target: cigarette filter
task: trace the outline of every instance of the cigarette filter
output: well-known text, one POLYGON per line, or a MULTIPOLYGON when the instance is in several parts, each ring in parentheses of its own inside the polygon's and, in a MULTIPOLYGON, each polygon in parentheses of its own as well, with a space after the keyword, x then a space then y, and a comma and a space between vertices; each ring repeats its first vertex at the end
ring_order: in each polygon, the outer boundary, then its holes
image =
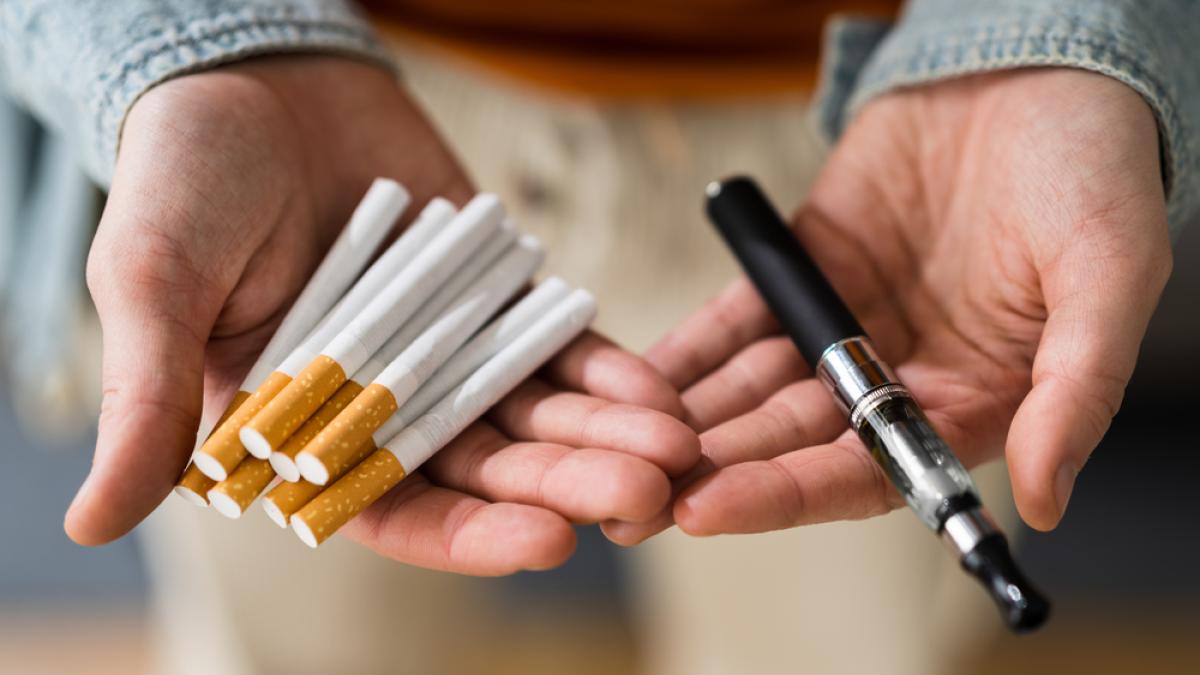
POLYGON ((461 272, 440 288, 344 385, 277 450, 271 453, 269 459, 277 474, 286 481, 295 482, 302 476, 293 458, 308 444, 394 359, 441 314, 448 305, 489 265, 516 240, 515 231, 509 227, 502 227, 492 237, 463 267, 461 272))
POLYGON ((226 479, 246 455, 246 451, 238 437, 238 430, 291 382, 291 378, 284 373, 272 372, 266 379, 226 420, 224 424, 218 425, 212 434, 199 450, 193 456, 193 463, 207 476, 217 481, 226 479))
POLYGON ((197 506, 204 507, 208 505, 207 493, 217 482, 203 474, 195 464, 189 463, 181 477, 174 488, 175 492, 189 502, 197 506))
POLYGON ((348 473, 314 498, 291 517, 289 522, 297 536, 307 545, 314 548, 324 541, 348 521, 385 494, 406 476, 404 468, 392 453, 386 450, 377 450, 348 473))
POLYGON ((309 546, 317 546, 413 471, 583 331, 595 316, 595 302, 590 293, 577 289, 434 405, 429 411, 293 515, 289 521, 297 535, 309 546))
POLYGON ((346 380, 347 374, 356 372, 417 310, 498 228, 505 213, 496 195, 485 194, 475 197, 427 247, 407 266, 272 400, 238 432, 242 443, 260 457, 268 457, 331 397, 346 380))
MULTIPOLYGON (((281 527, 287 527, 290 517, 327 488, 322 485, 318 485, 305 480, 294 482, 284 482, 272 489, 265 495, 262 503, 269 517, 281 527)), ((329 475, 329 481, 336 481, 343 476, 345 472, 357 466, 379 448, 373 439, 368 439, 359 445, 348 459, 329 475)))
POLYGON ((238 519, 276 476, 268 461, 247 456, 226 480, 218 482, 207 494, 209 502, 217 512, 231 519, 238 519))
POLYGON ((271 453, 268 461, 274 470, 283 480, 292 483, 300 480, 301 475, 294 460, 295 456, 306 446, 349 404, 363 391, 364 386, 355 379, 351 379, 342 385, 334 395, 287 440, 279 450, 271 453))
POLYGON ((329 474, 342 464, 391 417, 438 368, 530 278, 543 259, 542 245, 534 237, 526 236, 503 255, 493 267, 480 276, 457 298, 449 309, 384 369, 367 388, 328 425, 295 459, 305 480, 323 485, 329 480, 329 474))
MULTIPOLYGON (((207 492, 218 482, 204 474, 194 462, 190 462, 173 490, 192 504, 203 507, 208 505, 207 492)), ((212 432, 227 420, 250 396, 248 392, 238 391, 230 403, 211 429, 206 429, 203 420, 193 455, 197 452, 204 441, 208 439, 212 432)))

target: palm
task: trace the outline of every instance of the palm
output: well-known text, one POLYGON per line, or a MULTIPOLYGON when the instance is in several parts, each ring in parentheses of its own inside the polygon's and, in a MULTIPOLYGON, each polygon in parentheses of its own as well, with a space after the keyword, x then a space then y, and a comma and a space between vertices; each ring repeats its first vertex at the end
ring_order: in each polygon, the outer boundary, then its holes
MULTIPOLYGON (((1062 509, 1046 487, 1049 463, 1069 451, 1081 464, 1114 412, 1169 263, 1153 118, 1134 92, 1107 78, 1073 71, 1035 71, 974 78, 890 95, 870 104, 841 140, 795 220, 795 232, 967 466, 999 457, 1007 445, 1020 508, 1033 525, 1052 527, 1062 509), (1088 292, 1113 294, 1112 301, 1081 309, 1077 301, 1088 292), (1065 405, 1063 419, 1052 420, 1055 395, 1065 405), (1087 394, 1067 386, 1073 379, 1093 385, 1087 394), (1111 326, 1120 316, 1128 326, 1111 326)), ((692 478, 717 470, 684 490, 674 505, 674 518, 691 533, 746 532, 875 515, 903 503, 794 348, 780 335, 758 297, 743 279, 687 321, 652 350, 648 357, 684 392, 684 404, 701 437, 706 463, 692 478)), ((610 534, 627 541, 649 535, 647 527, 610 526, 610 534)))
MULTIPOLYGON (((123 534, 161 501, 188 459, 200 409, 220 411, 374 176, 390 176, 406 184, 418 205, 439 194, 461 203, 472 192, 468 181, 428 123, 386 72, 355 62, 330 57, 261 59, 173 81, 151 91, 128 116, 112 191, 89 261, 89 280, 104 326, 106 395, 93 471, 68 514, 67 529, 77 540, 95 544, 123 534)), ((678 413, 678 395, 648 364, 590 333, 561 353, 540 377, 527 382, 429 464, 346 529, 352 537, 393 558, 425 566, 485 575, 558 564, 572 551, 574 534, 568 523, 617 518, 642 521, 660 510, 670 496, 667 475, 684 471, 699 453, 695 435, 672 417, 631 403, 678 413)))

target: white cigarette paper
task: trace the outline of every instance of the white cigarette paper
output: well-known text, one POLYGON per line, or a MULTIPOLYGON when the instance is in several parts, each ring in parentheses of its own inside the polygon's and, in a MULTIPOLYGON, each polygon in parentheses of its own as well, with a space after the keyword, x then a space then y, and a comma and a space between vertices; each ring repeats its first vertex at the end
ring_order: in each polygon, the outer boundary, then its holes
POLYGON ((268 366, 294 377, 306 365, 349 323, 389 285, 403 269, 415 260, 425 246, 455 218, 457 211, 449 201, 435 197, 426 206, 410 226, 371 266, 345 296, 324 318, 314 332, 296 345, 286 356, 277 358, 268 366))
POLYGON ((440 368, 417 391, 374 435, 376 445, 382 445, 408 426, 491 357, 515 339, 528 327, 570 293, 571 287, 559 277, 549 277, 541 282, 516 304, 494 320, 461 348, 440 368))
POLYGON ((253 391, 270 373, 279 362, 300 343, 352 285, 373 254, 410 202, 410 195, 398 182, 377 177, 358 205, 347 224, 296 300, 243 382, 242 390, 253 391))
POLYGON ((544 255, 540 242, 532 236, 524 236, 512 250, 508 251, 498 263, 475 281, 460 298, 389 365, 373 382, 390 389, 400 406, 408 401, 416 390, 508 300, 526 283, 543 261, 544 255))
POLYGON ((475 197, 463 209, 400 274, 395 277, 320 353, 335 361, 347 372, 355 372, 435 293, 498 229, 504 216, 503 206, 495 195, 485 193, 475 197))
POLYGON ((462 268, 429 299, 420 308, 351 378, 365 386, 375 380, 387 366, 413 344, 470 286, 491 266, 507 253, 517 239, 516 231, 510 227, 501 227, 484 246, 464 264, 462 268))
POLYGON ((595 315, 596 307, 593 296, 587 291, 580 289, 574 291, 449 393, 410 426, 385 443, 384 447, 396 457, 406 474, 410 474, 502 398, 587 328, 595 315))
POLYGON ((336 473, 355 452, 417 389, 440 366, 530 278, 543 259, 542 247, 535 237, 526 236, 508 250, 487 270, 473 281, 446 310, 409 345, 346 407, 294 459, 303 478, 318 485, 326 485, 331 473, 336 473))

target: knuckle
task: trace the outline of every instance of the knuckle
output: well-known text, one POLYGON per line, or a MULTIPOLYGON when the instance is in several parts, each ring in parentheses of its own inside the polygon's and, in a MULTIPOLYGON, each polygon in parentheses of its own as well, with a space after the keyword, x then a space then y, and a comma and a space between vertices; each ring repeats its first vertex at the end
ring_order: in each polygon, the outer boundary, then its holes
POLYGON ((136 227, 137 233, 127 236, 99 238, 89 255, 86 274, 89 290, 101 299, 115 293, 128 300, 141 303, 157 303, 165 300, 185 302, 207 299, 215 288, 214 282, 202 273, 186 243, 170 233, 154 227, 136 227))

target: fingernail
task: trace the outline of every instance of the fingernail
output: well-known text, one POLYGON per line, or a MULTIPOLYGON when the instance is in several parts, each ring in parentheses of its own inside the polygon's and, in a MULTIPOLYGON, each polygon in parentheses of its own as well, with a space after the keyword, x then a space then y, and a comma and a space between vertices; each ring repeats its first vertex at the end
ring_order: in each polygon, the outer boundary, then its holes
POLYGON ((1055 478, 1055 495, 1058 508, 1058 516, 1060 520, 1063 517, 1072 493, 1076 477, 1078 472, 1068 463, 1064 463, 1059 468, 1055 478))

